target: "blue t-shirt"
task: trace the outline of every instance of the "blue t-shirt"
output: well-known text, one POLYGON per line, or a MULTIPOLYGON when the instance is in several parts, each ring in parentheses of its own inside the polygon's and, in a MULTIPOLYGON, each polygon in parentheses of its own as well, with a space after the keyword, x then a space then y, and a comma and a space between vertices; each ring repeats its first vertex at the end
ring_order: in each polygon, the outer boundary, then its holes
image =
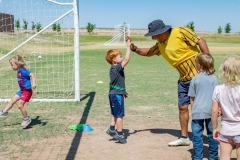
POLYGON ((213 93, 215 87, 218 83, 216 76, 212 75, 213 74, 209 75, 202 73, 200 73, 194 77, 191 81, 189 89, 188 96, 196 98, 194 99, 194 103, 192 107, 192 118, 193 120, 202 119, 206 119, 211 118, 212 101, 212 97, 213 93))
POLYGON ((22 67, 24 68, 20 68, 17 72, 17 77, 19 86, 21 90, 27 89, 31 89, 32 87, 31 88, 30 74, 30 70, 29 72, 26 68, 22 67))

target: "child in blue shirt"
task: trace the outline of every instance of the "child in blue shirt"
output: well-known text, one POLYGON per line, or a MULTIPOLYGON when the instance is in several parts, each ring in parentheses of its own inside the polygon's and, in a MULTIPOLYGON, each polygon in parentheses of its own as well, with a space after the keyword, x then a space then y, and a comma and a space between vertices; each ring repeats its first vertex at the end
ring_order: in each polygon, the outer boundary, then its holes
POLYGON ((25 128, 31 123, 31 120, 29 116, 28 117, 26 109, 24 106, 27 101, 28 103, 31 98, 32 94, 32 88, 36 88, 36 79, 35 75, 25 68, 27 65, 27 64, 22 56, 18 55, 16 55, 9 60, 10 65, 11 65, 13 70, 16 71, 17 71, 17 78, 20 89, 16 94, 17 95, 13 96, 11 100, 8 104, 5 109, 0 112, 0 118, 6 118, 8 115, 8 111, 12 108, 14 104, 18 101, 18 107, 20 110, 23 116, 23 120, 20 127, 25 128), (30 80, 32 77, 32 85, 30 80))
POLYGON ((211 120, 212 97, 215 86, 218 84, 217 78, 212 74, 215 72, 214 65, 214 60, 212 56, 208 53, 200 53, 195 57, 196 63, 196 68, 200 73, 193 78, 190 84, 188 95, 190 98, 190 102, 192 109, 192 127, 193 139, 192 139, 194 151, 194 160, 203 160, 203 137, 202 137, 204 129, 204 122, 207 132, 209 148, 209 160, 219 160, 218 153, 218 142, 213 139, 213 132, 211 120))

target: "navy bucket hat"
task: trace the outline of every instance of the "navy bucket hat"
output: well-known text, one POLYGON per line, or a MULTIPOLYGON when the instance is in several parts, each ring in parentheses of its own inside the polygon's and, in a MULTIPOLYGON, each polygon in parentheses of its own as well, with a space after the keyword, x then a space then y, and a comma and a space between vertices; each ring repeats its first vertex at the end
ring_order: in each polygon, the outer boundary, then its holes
POLYGON ((146 34, 144 35, 147 36, 153 36, 161 34, 165 32, 171 28, 171 26, 169 25, 165 25, 162 20, 156 20, 152 21, 150 24, 149 22, 148 28, 149 32, 146 34))

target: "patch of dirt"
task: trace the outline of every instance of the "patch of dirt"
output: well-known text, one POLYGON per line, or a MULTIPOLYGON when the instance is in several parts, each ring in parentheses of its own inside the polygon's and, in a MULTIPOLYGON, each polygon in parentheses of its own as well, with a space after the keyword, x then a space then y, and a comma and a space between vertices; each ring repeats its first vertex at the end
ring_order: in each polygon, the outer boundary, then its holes
MULTIPOLYGON (((147 115, 129 115, 126 112, 127 115, 124 119, 124 129, 123 131, 127 140, 127 144, 121 144, 105 133, 108 127, 108 122, 96 122, 89 119, 88 122, 94 130, 93 132, 86 132, 69 130, 66 125, 65 133, 56 137, 42 137, 29 141, 25 141, 15 145, 6 145, 6 152, 0 155, 0 159, 14 159, 55 160, 93 160, 91 159, 106 160, 116 159, 121 160, 147 160, 145 159, 154 160, 191 160, 193 149, 192 143, 190 146, 172 147, 167 146, 169 142, 177 139, 180 135, 178 119, 173 120, 165 118, 164 115, 162 116, 151 115, 151 118, 147 115), (13 151, 10 158, 9 156, 11 151, 13 151)), ((208 151, 206 133, 204 133, 204 156, 203 160, 208 160, 208 151)), ((138 108, 139 112, 150 107, 142 106, 138 108)), ((236 158, 235 150, 234 149, 232 157, 236 158)), ((192 137, 191 132, 189 132, 189 136, 192 137)), ((189 130, 191 131, 190 123, 189 125, 189 130)))

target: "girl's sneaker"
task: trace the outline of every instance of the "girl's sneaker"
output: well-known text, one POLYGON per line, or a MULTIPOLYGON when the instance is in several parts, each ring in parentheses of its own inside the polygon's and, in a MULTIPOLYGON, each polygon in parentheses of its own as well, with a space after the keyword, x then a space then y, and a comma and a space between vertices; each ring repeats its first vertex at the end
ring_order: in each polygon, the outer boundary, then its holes
POLYGON ((0 118, 6 118, 8 116, 8 112, 5 112, 1 111, 0 114, 0 118))
POLYGON ((21 124, 22 129, 23 128, 26 128, 31 122, 31 120, 29 116, 27 120, 23 120, 21 124))

